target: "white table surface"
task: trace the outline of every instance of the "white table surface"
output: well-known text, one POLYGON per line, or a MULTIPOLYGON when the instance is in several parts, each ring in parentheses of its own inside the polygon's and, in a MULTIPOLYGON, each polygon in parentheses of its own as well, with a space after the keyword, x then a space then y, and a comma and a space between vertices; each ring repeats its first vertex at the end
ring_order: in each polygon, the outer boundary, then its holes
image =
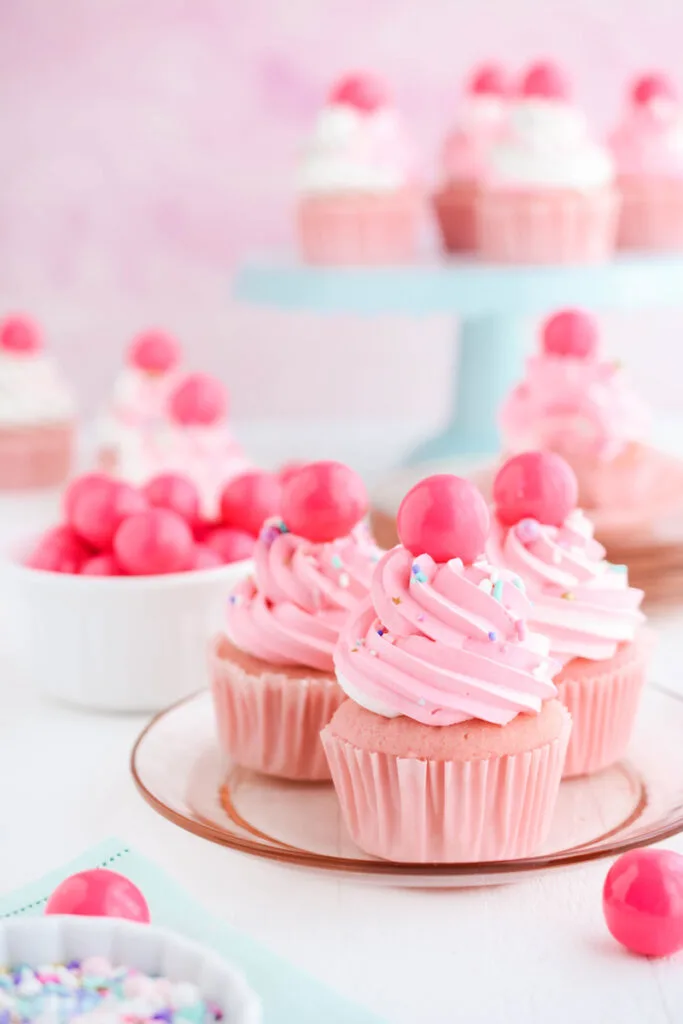
MULTIPOLYGON (((397 890, 296 871, 209 844, 159 818, 138 796, 127 769, 130 749, 144 719, 95 715, 47 703, 32 693, 10 664, 11 637, 0 631, 0 771, 3 782, 0 821, 0 892, 6 892, 41 875, 101 839, 115 834, 158 862, 213 911, 394 1024, 657 1024, 683 1022, 683 954, 668 961, 650 961, 626 955, 609 937, 601 915, 601 889, 609 862, 549 874, 517 884, 476 890, 439 891, 397 890)), ((682 612, 656 620, 661 636, 651 675, 677 686, 675 666, 681 655, 682 612)), ((5 541, 22 517, 0 518, 0 533, 5 541)), ((683 853, 683 836, 666 843, 683 853)))

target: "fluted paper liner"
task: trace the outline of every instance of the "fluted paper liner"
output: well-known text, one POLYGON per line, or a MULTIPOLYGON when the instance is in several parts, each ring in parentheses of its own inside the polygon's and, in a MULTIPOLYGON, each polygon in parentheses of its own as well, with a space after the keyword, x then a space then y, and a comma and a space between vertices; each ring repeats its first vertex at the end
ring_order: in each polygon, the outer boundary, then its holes
POLYGON ((440 229, 443 246, 446 252, 471 252, 475 250, 477 241, 476 206, 479 189, 474 181, 454 181, 446 184, 433 195, 433 207, 440 229))
POLYGON ((522 858, 537 852, 548 834, 558 793, 571 724, 567 714, 561 733, 554 740, 528 752, 464 761, 422 760, 363 750, 335 735, 330 727, 323 730, 322 739, 345 822, 355 843, 366 852, 388 860, 416 863, 451 863, 522 858))
POLYGON ((28 490, 59 486, 66 481, 71 471, 75 445, 75 428, 73 423, 4 427, 0 431, 0 490, 28 490))
POLYGON ((617 240, 618 248, 648 251, 674 251, 683 249, 683 179, 664 179, 622 178, 619 182, 622 198, 617 240))
POLYGON ((307 263, 325 265, 368 265, 406 263, 415 259, 419 225, 419 197, 412 189, 385 194, 325 196, 307 196, 300 200, 298 210, 298 224, 301 255, 307 263))

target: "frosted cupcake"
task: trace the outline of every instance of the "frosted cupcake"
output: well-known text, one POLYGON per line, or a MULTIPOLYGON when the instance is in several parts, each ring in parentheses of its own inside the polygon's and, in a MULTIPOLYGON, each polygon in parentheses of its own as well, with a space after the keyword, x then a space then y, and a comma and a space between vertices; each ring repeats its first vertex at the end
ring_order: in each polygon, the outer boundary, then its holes
POLYGON ((454 131, 449 135, 443 148, 439 187, 433 198, 434 206, 445 250, 452 253, 473 251, 476 247, 475 208, 481 182, 485 175, 490 151, 501 135, 507 104, 507 85, 503 71, 495 65, 481 67, 475 72, 468 83, 454 131))
POLYGON ((477 209, 478 247, 482 257, 493 262, 514 263, 592 263, 606 260, 614 249, 618 209, 618 194, 614 186, 614 170, 609 152, 591 138, 583 114, 570 100, 569 88, 560 71, 553 64, 538 64, 526 72, 516 99, 510 106, 504 137, 490 152, 488 174, 477 209))
POLYGON ((641 629, 645 619, 639 609, 644 593, 629 586, 627 567, 606 562, 604 548, 594 539, 592 524, 576 506, 577 483, 570 467, 557 454, 530 452, 513 457, 500 470, 494 483, 495 524, 488 553, 496 564, 521 576, 532 603, 529 627, 543 633, 550 641, 550 654, 563 665, 555 680, 559 697, 571 713, 573 725, 563 774, 573 776, 596 772, 618 761, 625 754, 633 728, 645 677, 649 644, 641 629))
POLYGON ((618 184, 622 198, 618 232, 618 246, 625 249, 672 250, 683 248, 683 112, 673 85, 665 76, 653 74, 641 77, 633 85, 622 121, 610 139, 610 143, 616 166, 618 184))
POLYGON ((226 632, 217 639, 212 650, 213 694, 221 746, 234 763, 275 776, 304 781, 329 779, 329 771, 320 740, 320 732, 344 698, 334 676, 333 653, 339 634, 358 601, 367 594, 378 553, 360 520, 367 509, 367 497, 360 478, 339 463, 313 463, 292 474, 283 488, 282 519, 267 521, 255 546, 253 575, 235 589, 228 604, 226 632))
POLYGON ((332 89, 304 153, 299 173, 298 226, 302 257, 308 263, 338 265, 399 263, 410 261, 415 255, 419 224, 420 198, 412 150, 407 141, 401 120, 381 82, 371 75, 349 75, 332 89))
POLYGON ((56 364, 44 351, 39 328, 24 316, 12 316, 0 324, 0 490, 29 490, 55 487, 65 482, 71 470, 75 445, 75 404, 73 396, 56 364))
POLYGON ((142 437, 154 434, 165 422, 168 399, 181 374, 182 351, 176 339, 161 331, 150 330, 141 333, 133 339, 126 353, 124 368, 115 383, 112 396, 99 425, 99 448, 98 461, 101 469, 115 473, 123 465, 124 472, 133 452, 137 452, 142 437))
POLYGON ((370 854, 403 862, 450 862, 521 858, 538 851, 548 832, 559 787, 571 722, 551 679, 558 666, 548 656, 548 640, 527 629, 531 607, 516 574, 495 569, 482 555, 489 528, 489 514, 482 496, 470 482, 446 475, 424 479, 405 496, 398 513, 400 544, 384 555, 374 571, 370 598, 360 604, 343 629, 335 654, 336 677, 348 696, 321 735, 344 818, 355 843, 370 854))
POLYGON ((541 351, 528 360, 524 380, 513 389, 501 408, 500 425, 504 450, 510 454, 536 449, 557 452, 570 464, 578 479, 580 505, 587 510, 603 540, 628 539, 633 543, 664 529, 683 512, 683 462, 657 450, 647 443, 651 419, 648 408, 634 390, 622 365, 599 355, 598 336, 595 320, 582 311, 568 310, 554 315, 542 327, 541 351))

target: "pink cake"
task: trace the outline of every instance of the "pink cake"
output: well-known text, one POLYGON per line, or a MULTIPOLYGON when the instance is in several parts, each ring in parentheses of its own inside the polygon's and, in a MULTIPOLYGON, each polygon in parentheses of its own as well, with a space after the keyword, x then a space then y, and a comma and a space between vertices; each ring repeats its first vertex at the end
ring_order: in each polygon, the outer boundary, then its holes
POLYGON ((478 249, 481 257, 492 262, 513 263, 595 263, 609 258, 614 248, 618 209, 618 195, 614 187, 614 172, 609 152, 591 138, 583 114, 571 101, 569 87, 562 73, 553 64, 538 64, 528 70, 510 107, 503 136, 489 153, 487 178, 483 183, 477 210, 478 249))
MULTIPOLYGON (((253 575, 237 587, 229 599, 225 634, 218 638, 212 648, 213 695, 221 745, 234 763, 276 776, 304 781, 330 779, 319 735, 344 697, 334 677, 333 652, 340 632, 359 599, 366 595, 378 553, 363 524, 354 527, 351 521, 330 531, 339 538, 319 541, 290 532, 282 519, 267 520, 255 546, 253 575)), ((301 480, 311 479, 311 469, 325 464, 310 464, 294 474, 283 487, 283 509, 297 529, 314 532, 290 514, 291 496, 301 480)), ((332 503, 327 494, 317 505, 316 518, 319 526, 332 503)), ((365 510, 357 505, 351 518, 357 523, 365 510)), ((335 513, 335 528, 340 522, 335 513)))
POLYGON ((470 77, 460 109, 456 126, 446 140, 442 154, 439 187, 432 197, 445 251, 452 253, 473 251, 476 247, 476 228, 475 213, 480 184, 486 173, 489 152, 501 135, 506 111, 507 84, 503 70, 493 64, 480 68, 470 77))
POLYGON ((65 482, 71 470, 75 445, 75 401, 58 368, 45 352, 38 327, 26 317, 13 315, 0 324, 0 490, 32 490, 59 486, 65 482))
POLYGON ((528 359, 524 380, 513 389, 501 408, 500 425, 504 450, 509 454, 538 449, 557 452, 570 464, 578 479, 580 504, 586 509, 603 539, 637 542, 670 528, 683 511, 683 462, 646 444, 650 423, 649 411, 632 387, 621 364, 600 357, 596 324, 588 314, 578 311, 563 311, 550 318, 542 328, 541 351, 528 359))
POLYGON ((683 112, 672 83, 662 75, 651 74, 639 78, 632 87, 622 120, 610 139, 622 198, 618 235, 618 246, 625 249, 672 250, 683 248, 683 112))
POLYGON ((594 539, 592 524, 576 506, 578 486, 571 468, 557 454, 532 452, 513 457, 501 468, 494 483, 495 518, 488 551, 493 563, 520 576, 532 603, 529 626, 549 638, 551 655, 563 666, 555 679, 559 697, 572 715, 573 724, 564 772, 567 777, 600 771, 624 756, 630 738, 644 682, 649 645, 642 635, 643 616, 639 609, 644 592, 628 586, 628 568, 606 562, 604 548, 594 539))
POLYGON ((338 681, 348 697, 321 735, 345 821, 354 841, 369 854, 403 862, 456 862, 521 858, 535 853, 547 835, 559 787, 572 720, 557 700, 552 677, 558 666, 547 656, 548 640, 526 629, 531 607, 515 574, 495 569, 482 555, 490 520, 484 499, 470 482, 446 474, 421 481, 405 497, 397 515, 401 543, 383 556, 374 572, 370 597, 360 604, 343 629, 334 657, 338 681))
POLYGON ((415 258, 421 201, 413 154, 398 114, 381 82, 371 75, 350 75, 339 81, 331 91, 305 150, 299 174, 298 229, 302 257, 308 263, 338 265, 403 263, 415 258))

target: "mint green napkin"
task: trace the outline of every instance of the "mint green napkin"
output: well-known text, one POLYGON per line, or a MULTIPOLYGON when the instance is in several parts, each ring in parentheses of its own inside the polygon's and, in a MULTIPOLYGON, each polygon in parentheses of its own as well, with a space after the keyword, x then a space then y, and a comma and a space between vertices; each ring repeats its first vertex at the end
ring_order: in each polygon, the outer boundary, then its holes
POLYGON ((248 936, 215 918, 157 866, 116 839, 109 839, 88 851, 69 864, 57 869, 37 882, 0 899, 0 918, 42 914, 48 897, 59 882, 75 872, 95 867, 108 867, 125 875, 138 885, 146 897, 154 923, 173 929, 212 948, 240 967, 263 1002, 265 1024, 382 1024, 380 1018, 338 995, 306 972, 292 966, 248 936))

